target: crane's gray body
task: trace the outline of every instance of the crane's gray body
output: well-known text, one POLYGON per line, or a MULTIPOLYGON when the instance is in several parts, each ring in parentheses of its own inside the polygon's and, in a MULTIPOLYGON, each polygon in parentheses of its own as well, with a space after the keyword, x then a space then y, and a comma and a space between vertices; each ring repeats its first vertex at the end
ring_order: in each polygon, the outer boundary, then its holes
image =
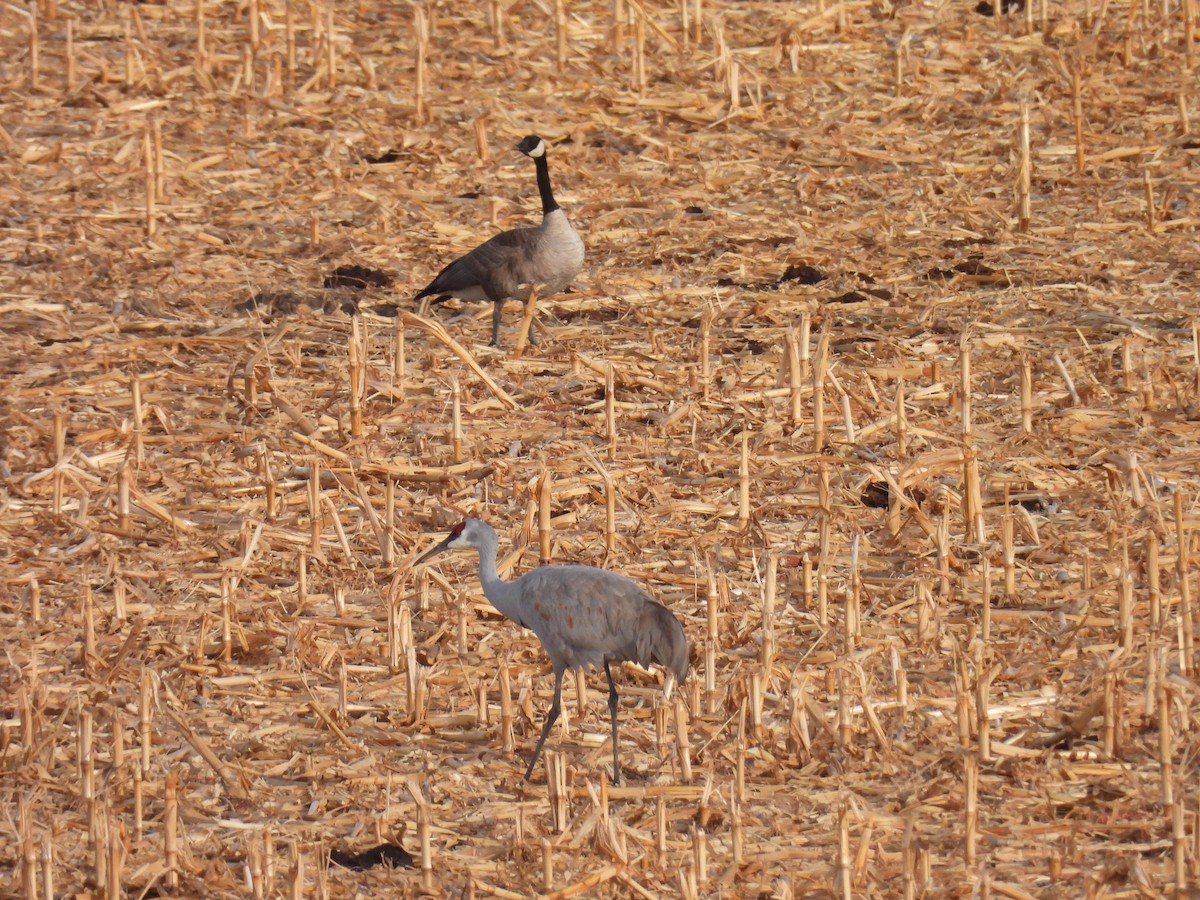
POLYGON ((606 661, 629 660, 647 668, 656 663, 670 669, 681 682, 687 671, 687 643, 680 625, 667 609, 648 597, 637 583, 617 573, 582 565, 555 565, 536 568, 510 584, 497 578, 488 579, 481 571, 481 581, 485 597, 508 618, 533 632, 543 645, 556 671, 583 667, 601 669, 606 661))
POLYGON ((500 233, 449 264, 417 295, 417 300, 429 296, 458 298, 469 301, 489 300, 494 303, 492 345, 498 345, 501 312, 504 301, 511 299, 527 301, 534 285, 542 296, 560 291, 567 287, 583 266, 585 250, 582 240, 554 199, 551 188, 544 142, 535 135, 530 135, 517 145, 517 149, 535 159, 538 184, 543 206, 543 218, 540 225, 518 228, 500 233))
POLYGON ((545 648, 555 675, 554 701, 525 776, 529 778, 551 727, 560 712, 562 678, 566 670, 583 667, 604 669, 609 685, 609 706, 612 725, 615 783, 620 781, 617 718, 617 694, 608 663, 627 659, 646 667, 655 664, 667 667, 681 684, 687 676, 689 647, 682 625, 670 611, 650 598, 637 582, 617 573, 582 565, 556 565, 537 568, 509 583, 499 578, 496 567, 498 540, 494 529, 477 519, 466 519, 442 541, 419 559, 419 563, 447 549, 474 547, 479 552, 479 575, 484 595, 502 615, 533 632, 545 648))

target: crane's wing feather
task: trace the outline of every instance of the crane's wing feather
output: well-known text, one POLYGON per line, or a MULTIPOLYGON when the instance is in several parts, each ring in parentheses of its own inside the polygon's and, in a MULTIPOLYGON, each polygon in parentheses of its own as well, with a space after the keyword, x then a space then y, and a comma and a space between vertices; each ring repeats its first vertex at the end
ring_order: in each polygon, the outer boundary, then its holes
POLYGON ((645 666, 656 663, 670 668, 681 682, 687 672, 688 644, 681 625, 667 609, 652 600, 638 583, 619 574, 587 566, 548 566, 531 571, 519 580, 524 600, 520 622, 538 635, 555 667, 602 666, 605 660, 630 660, 645 666))

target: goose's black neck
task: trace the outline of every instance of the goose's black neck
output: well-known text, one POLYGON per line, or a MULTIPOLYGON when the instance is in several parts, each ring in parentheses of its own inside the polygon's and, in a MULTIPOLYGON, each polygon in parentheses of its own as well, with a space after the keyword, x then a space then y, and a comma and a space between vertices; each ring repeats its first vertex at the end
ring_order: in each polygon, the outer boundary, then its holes
POLYGON ((543 208, 543 215, 546 215, 560 208, 554 198, 551 187, 548 165, 545 152, 534 159, 536 170, 538 186, 543 208))

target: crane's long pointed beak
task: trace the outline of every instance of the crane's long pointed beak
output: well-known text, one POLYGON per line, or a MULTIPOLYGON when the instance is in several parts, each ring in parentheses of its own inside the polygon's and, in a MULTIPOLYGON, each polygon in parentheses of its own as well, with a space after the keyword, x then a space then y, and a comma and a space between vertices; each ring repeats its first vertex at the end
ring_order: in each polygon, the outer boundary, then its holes
POLYGON ((423 563, 427 560, 437 555, 447 549, 451 540, 448 535, 446 538, 419 557, 414 564, 414 567, 423 563))

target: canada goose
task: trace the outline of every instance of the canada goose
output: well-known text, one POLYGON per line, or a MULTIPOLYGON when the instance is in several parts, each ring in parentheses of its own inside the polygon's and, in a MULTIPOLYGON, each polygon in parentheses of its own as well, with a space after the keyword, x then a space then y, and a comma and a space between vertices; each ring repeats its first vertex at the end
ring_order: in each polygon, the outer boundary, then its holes
MULTIPOLYGON (((448 265, 415 298, 419 300, 431 296, 441 299, 452 297, 470 301, 487 300, 494 302, 491 345, 498 346, 502 306, 506 299, 528 301, 531 286, 536 286, 541 296, 563 290, 581 270, 584 259, 584 244, 553 197, 544 142, 538 135, 528 135, 515 148, 534 159, 543 210, 541 225, 516 228, 498 234, 448 265)), ((530 341, 535 341, 531 324, 530 341)))

